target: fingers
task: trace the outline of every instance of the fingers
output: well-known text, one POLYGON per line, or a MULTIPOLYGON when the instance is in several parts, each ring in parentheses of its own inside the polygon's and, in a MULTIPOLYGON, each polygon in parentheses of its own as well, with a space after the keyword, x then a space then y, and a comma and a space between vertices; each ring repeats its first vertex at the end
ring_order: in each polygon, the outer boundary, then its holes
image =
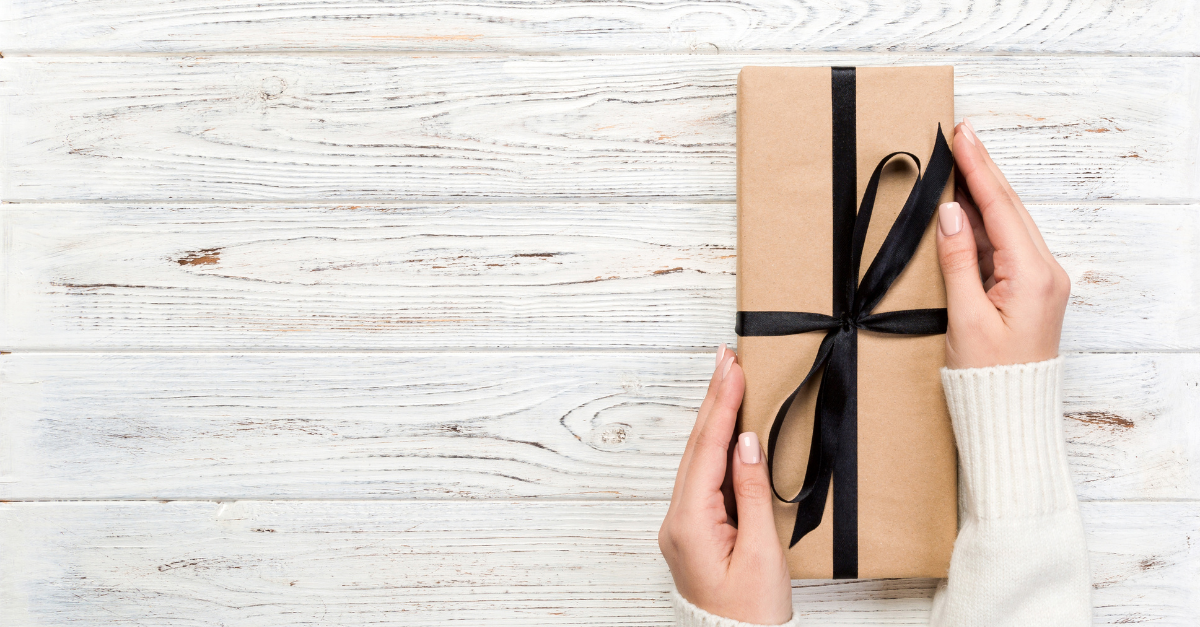
POLYGON ((689 463, 696 438, 715 399, 718 386, 721 380, 720 376, 726 359, 734 352, 723 343, 719 346, 716 356, 715 367, 708 386, 705 397, 699 410, 679 465, 673 489, 671 505, 669 511, 673 509, 680 495, 686 476, 686 471, 689 463))
POLYGON ((977 145, 984 162, 1002 186, 1009 198, 1021 217, 1032 240, 1039 251, 1048 261, 1053 258, 1038 228, 1017 194, 990 156, 991 155, 975 133, 973 126, 968 118, 964 118, 962 123, 970 132, 972 137, 977 140, 977 145))
POLYGON ((960 124, 954 138, 954 152, 955 162, 965 181, 970 195, 983 218, 989 241, 998 250, 1010 251, 1019 256, 1042 256, 1031 237, 1021 213, 1014 204, 1003 184, 988 166, 980 144, 969 127, 960 124))
POLYGON ((721 378, 713 403, 695 440, 684 479, 681 497, 684 502, 699 502, 719 492, 725 476, 727 455, 744 390, 744 380, 741 368, 737 365, 735 356, 731 353, 726 359, 719 374, 721 378))
POLYGON ((974 236, 980 268, 981 277, 986 281, 994 274, 994 260, 993 256, 994 250, 988 237, 981 215, 963 186, 961 184, 955 188, 955 202, 958 202, 966 215, 968 223, 974 236))
POLYGON ((962 321, 991 312, 994 316, 994 309, 987 297, 981 280, 976 243, 970 224, 965 213, 957 202, 941 204, 938 213, 937 244, 939 260, 947 291, 948 313, 952 327, 956 320, 962 321))
POLYGON ((758 582, 754 587, 761 613, 744 618, 762 624, 776 624, 789 619, 792 613, 792 596, 787 561, 775 525, 773 510, 773 498, 765 455, 756 433, 747 432, 740 435, 733 457, 733 480, 738 516, 737 535, 730 558, 730 571, 738 573, 743 580, 747 575, 758 582))
POLYGON ((735 553, 751 550, 760 551, 773 547, 781 551, 775 525, 772 504, 772 493, 764 455, 757 433, 747 431, 739 436, 733 458, 733 486, 738 516, 738 533, 735 553))

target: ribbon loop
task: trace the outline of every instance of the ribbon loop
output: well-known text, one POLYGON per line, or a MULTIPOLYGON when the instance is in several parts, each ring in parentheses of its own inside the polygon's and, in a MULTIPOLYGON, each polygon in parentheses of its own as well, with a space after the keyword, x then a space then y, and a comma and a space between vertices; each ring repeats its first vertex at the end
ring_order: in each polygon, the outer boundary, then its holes
POLYGON ((856 195, 854 145, 854 68, 833 68, 834 133, 834 217, 833 316, 807 312, 761 311, 738 311, 736 331, 739 336, 779 336, 826 331, 809 372, 780 406, 772 423, 767 443, 767 464, 772 490, 779 500, 798 505, 789 547, 820 525, 832 482, 834 491, 834 578, 857 578, 857 333, 859 329, 882 333, 926 335, 946 333, 946 309, 924 309, 871 313, 914 255, 952 170, 952 156, 939 124, 928 167, 922 174, 920 159, 908 152, 895 152, 884 157, 874 169, 856 214, 853 200, 856 195), (823 373, 818 387, 808 461, 802 486, 794 497, 781 496, 775 483, 774 461, 779 435, 793 402, 818 371, 823 373), (899 214, 861 281, 857 281, 863 248, 883 169, 892 158, 907 156, 917 165, 917 178, 899 214))

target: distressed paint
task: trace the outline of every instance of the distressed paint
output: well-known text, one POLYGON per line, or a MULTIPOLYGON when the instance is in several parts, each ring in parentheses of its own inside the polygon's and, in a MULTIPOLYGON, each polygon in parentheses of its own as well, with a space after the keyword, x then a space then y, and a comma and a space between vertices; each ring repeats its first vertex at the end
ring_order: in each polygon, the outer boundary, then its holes
POLYGON ((737 72, 745 64, 955 64, 956 114, 972 116, 982 139, 1027 202, 1099 201, 1192 202, 1200 198, 1200 178, 1194 175, 1200 144, 1200 58, 841 55, 613 55, 512 57, 347 55, 219 55, 208 57, 129 56, 12 58, 0 63, 8 104, 6 140, 0 149, 4 197, 9 200, 339 200, 650 199, 733 200, 735 193, 735 97, 737 72))
MULTIPOLYGON (((504 625, 670 625, 670 577, 654 540, 666 503, 492 501, 483 502, 303 501, 0 503, 0 554, 19 575, 0 578, 0 604, 26 626, 130 622, 166 625, 246 625, 344 624, 435 625, 458 622, 504 625)), ((1199 619, 1200 548, 1188 538, 1200 524, 1198 503, 1122 502, 1083 504, 1093 575, 1096 625, 1139 623, 1189 627, 1199 619)), ((819 625, 926 624, 934 580, 795 581, 793 595, 798 614, 819 625)))
POLYGON ((210 0, 4 0, 0 9, 9 19, 0 23, 0 37, 10 55, 49 52, 117 52, 374 51, 440 53, 556 53, 618 52, 720 54, 743 51, 968 52, 1055 54, 1059 53, 1193 55, 1200 52, 1200 14, 1191 0, 1157 0, 1133 2, 1114 0, 928 0, 900 3, 763 0, 596 2, 578 0, 461 1, 388 0, 363 4, 336 0, 267 0, 251 3, 229 3, 210 0))
MULTIPOLYGON (((0 480, 0 499, 311 498, 492 499, 496 498, 669 499, 678 461, 711 373, 713 353, 386 353, 290 352, 246 354, 189 353, 81 354, 14 354, 0 357, 0 395, 6 399, 0 423, 11 439, 9 469, 0 480)), ((1081 499, 1200 499, 1200 420, 1200 355, 1140 354, 1077 354, 1068 358, 1064 397, 1071 469, 1081 499)))
MULTIPOLYGON (((17 204, 0 209, 8 240, 3 261, 10 270, 0 316, 0 349, 26 350, 86 348, 96 350, 184 349, 247 350, 313 349, 432 350, 467 348, 703 349, 734 340, 735 206, 724 203, 515 203, 379 204, 17 204)), ((1062 345, 1067 351, 1188 350, 1200 349, 1200 255, 1200 206, 1126 205, 1030 206, 1050 246, 1074 281, 1062 345)))
MULTIPOLYGON (((1200 619, 1200 556, 1195 554, 1200 482, 1197 180, 1200 14, 1191 0, 921 0, 899 4, 761 0, 600 2, 267 0, 246 4, 192 0, 0 0, 0 236, 0 500, 0 623, 22 625, 114 623, 279 625, 305 623, 667 624, 669 578, 653 543, 674 468, 712 362, 701 350, 730 337, 733 301, 734 77, 742 64, 956 64, 956 113, 970 116, 1035 216, 1074 283, 1063 338, 1069 356, 1064 397, 1070 461, 1089 531, 1097 624, 1195 625, 1200 619)), ((934 581, 795 582, 796 610, 819 625, 925 624, 934 581)))

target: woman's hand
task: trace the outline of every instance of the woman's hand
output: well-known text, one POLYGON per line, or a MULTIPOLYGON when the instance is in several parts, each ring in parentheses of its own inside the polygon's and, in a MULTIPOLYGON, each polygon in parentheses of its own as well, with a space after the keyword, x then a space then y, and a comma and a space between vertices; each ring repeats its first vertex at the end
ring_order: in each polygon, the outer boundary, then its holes
POLYGON ((772 493, 763 454, 756 433, 742 433, 732 454, 729 449, 744 390, 744 378, 733 351, 722 345, 717 355, 717 364, 678 469, 670 507, 659 533, 659 546, 671 570, 678 592, 695 606, 717 615, 749 623, 776 625, 790 621, 792 610, 789 571, 775 527, 772 506, 772 493), (722 490, 728 463, 732 465, 732 490, 737 511, 727 511, 727 499, 722 490))
POLYGON ((1070 291, 1070 279, 1055 260, 1023 204, 978 139, 966 118, 955 130, 953 149, 957 170, 956 201, 939 207, 937 244, 948 297, 948 330, 946 336, 946 366, 952 369, 983 367, 1043 361, 1057 356, 1063 318, 1070 291))

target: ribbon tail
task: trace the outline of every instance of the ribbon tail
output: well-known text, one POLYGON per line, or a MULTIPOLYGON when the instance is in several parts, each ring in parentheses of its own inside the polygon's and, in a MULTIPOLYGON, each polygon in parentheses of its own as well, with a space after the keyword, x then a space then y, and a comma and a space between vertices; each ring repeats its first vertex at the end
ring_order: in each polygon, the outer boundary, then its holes
POLYGON ((846 351, 838 349, 839 330, 832 330, 823 339, 812 367, 802 381, 780 406, 770 429, 767 448, 767 466, 774 495, 781 501, 798 505, 796 522, 792 533, 791 546, 821 523, 837 453, 841 407, 846 395, 844 386, 834 382, 841 376, 830 372, 832 355, 846 351), (826 372, 819 386, 807 467, 800 491, 792 498, 783 497, 776 486, 773 463, 780 433, 791 405, 815 374, 824 367, 826 372))
POLYGON ((827 362, 825 372, 818 390, 810 449, 803 487, 796 498, 797 510, 789 548, 795 545, 799 540, 819 526, 822 520, 834 467, 835 459, 832 453, 837 451, 838 443, 838 431, 835 413, 829 411, 827 404, 827 388, 826 383, 832 373, 827 362))
POLYGON ((824 363, 824 371, 817 395, 812 438, 803 487, 799 494, 789 501, 797 504, 796 517, 789 546, 793 546, 802 538, 821 524, 832 484, 834 491, 834 525, 835 547, 853 545, 855 555, 851 558, 856 562, 857 541, 838 540, 848 530, 857 532, 857 518, 856 471, 849 468, 857 465, 856 444, 856 334, 852 331, 828 334, 829 354, 824 363))

